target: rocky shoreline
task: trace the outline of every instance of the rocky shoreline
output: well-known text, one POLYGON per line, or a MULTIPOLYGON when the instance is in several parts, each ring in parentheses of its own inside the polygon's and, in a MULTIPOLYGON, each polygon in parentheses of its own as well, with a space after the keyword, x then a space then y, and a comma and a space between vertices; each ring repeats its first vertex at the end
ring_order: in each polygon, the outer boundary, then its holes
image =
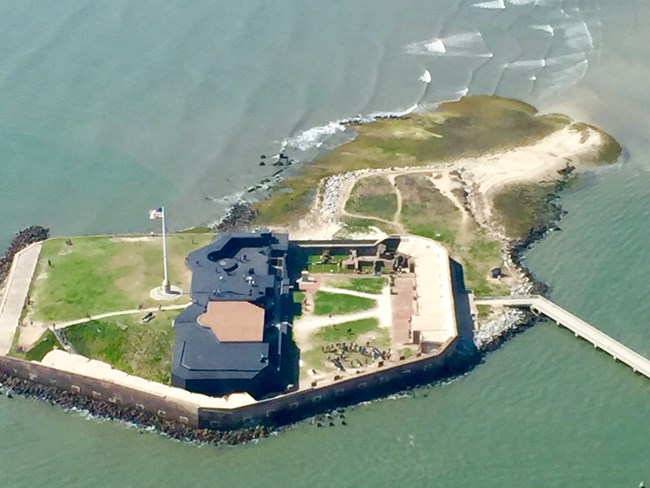
POLYGON ((7 375, 0 375, 0 395, 4 394, 7 398, 12 398, 14 394, 38 400, 70 410, 76 410, 86 412, 96 418, 121 422, 136 426, 141 432, 152 429, 159 433, 176 440, 215 445, 231 445, 242 444, 267 437, 277 430, 264 426, 258 426, 227 431, 194 428, 184 424, 164 419, 144 411, 129 408, 107 402, 86 397, 50 386, 46 386, 7 375))
MULTIPOLYGON (((524 255, 538 242, 547 236, 549 232, 560 230, 558 223, 566 213, 559 203, 560 193, 566 188, 573 176, 575 170, 574 166, 568 165, 563 169, 558 171, 559 177, 556 181, 553 189, 548 195, 546 201, 546 211, 549 218, 541 225, 530 229, 524 238, 512 239, 505 239, 503 245, 504 253, 511 270, 515 271, 519 276, 520 284, 511 291, 512 295, 527 294, 538 294, 546 297, 551 290, 547 284, 536 278, 532 271, 523 264, 524 255)), ((503 314, 482 325, 475 337, 475 343, 480 352, 491 352, 515 335, 531 327, 543 319, 528 311, 512 309, 506 309, 503 314)))
POLYGON ((38 225, 33 225, 20 230, 11 242, 8 248, 0 258, 0 286, 2 286, 7 278, 13 262, 15 255, 23 249, 36 242, 43 241, 49 237, 49 229, 38 225))

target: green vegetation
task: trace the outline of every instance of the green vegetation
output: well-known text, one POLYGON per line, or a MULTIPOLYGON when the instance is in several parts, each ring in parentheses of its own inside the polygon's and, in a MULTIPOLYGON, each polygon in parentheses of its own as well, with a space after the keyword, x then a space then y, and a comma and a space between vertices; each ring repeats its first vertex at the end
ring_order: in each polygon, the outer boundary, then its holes
MULTIPOLYGON (((338 343, 351 343, 355 342, 360 345, 365 345, 367 341, 374 347, 386 350, 390 345, 389 329, 380 328, 378 319, 374 318, 360 320, 346 322, 325 327, 311 334, 310 341, 312 348, 301 353, 301 359, 304 363, 304 369, 308 370, 315 369, 319 371, 333 371, 337 368, 326 358, 332 354, 323 351, 323 347, 338 343)), ((366 360, 362 355, 356 352, 348 352, 345 367, 351 367, 351 362, 364 364, 366 360)))
MULTIPOLYGON (((57 238, 46 240, 43 246, 30 292, 34 305, 28 307, 28 317, 47 323, 78 319, 88 315, 138 308, 140 304, 148 307, 158 305, 149 296, 150 290, 162 282, 162 246, 160 236, 140 236, 118 237, 103 236, 99 237, 57 238)), ((169 270, 172 283, 188 290, 190 274, 184 263, 186 255, 192 250, 207 244, 212 238, 211 234, 173 234, 168 236, 169 270)))
POLYGON ((325 327, 317 331, 314 335, 321 341, 327 343, 354 342, 362 335, 378 329, 379 322, 377 318, 370 318, 347 322, 325 327))
POLYGON ((478 318, 480 319, 484 319, 488 318, 491 313, 492 309, 491 305, 486 305, 480 304, 476 306, 477 308, 478 318))
POLYGON ((30 361, 41 361, 47 353, 56 348, 61 348, 55 336, 50 330, 46 330, 45 332, 32 348, 28 351, 24 352, 20 352, 16 351, 15 346, 17 342, 18 334, 17 332, 14 339, 14 343, 8 355, 13 357, 30 361))
POLYGON ((396 183, 403 199, 401 217, 401 222, 409 233, 426 237, 450 244, 455 242, 462 224, 462 216, 460 210, 434 186, 427 175, 416 174, 397 176, 396 183))
POLYGON ((351 278, 349 279, 342 279, 334 281, 328 284, 334 287, 365 293, 376 294, 380 294, 386 284, 386 280, 383 278, 351 278))
POLYGON ((555 205, 549 204, 552 200, 555 184, 550 182, 529 184, 517 184, 506 187, 494 198, 494 207, 505 230, 507 235, 511 237, 525 237, 530 229, 542 227, 548 222, 556 217, 559 210, 555 205))
POLYGON ((376 306, 376 301, 371 299, 344 294, 316 291, 314 298, 314 311, 315 315, 337 315, 354 313, 372 309, 376 306))
POLYGON ((317 255, 309 256, 308 265, 308 271, 315 274, 322 273, 354 273, 354 270, 348 270, 338 264, 348 258, 346 256, 332 256, 329 262, 325 264, 321 262, 321 257, 317 255))
POLYGON ((302 302, 306 294, 302 291, 294 291, 293 294, 293 305, 294 303, 293 318, 298 317, 302 315, 302 302))
POLYGON ((345 224, 344 228, 339 231, 336 236, 338 238, 345 238, 352 235, 362 233, 360 234, 365 234, 369 232, 371 227, 375 227, 389 235, 397 233, 394 225, 384 222, 372 219, 362 219, 358 218, 345 216, 341 218, 342 223, 345 224))
POLYGON ((277 191, 268 199, 256 204, 257 223, 285 225, 304 215, 312 202, 321 179, 348 171, 370 168, 382 168, 429 165, 433 162, 441 162, 463 157, 470 157, 532 143, 567 125, 568 118, 555 115, 537 115, 534 107, 518 101, 492 96, 470 96, 455 102, 442 104, 436 112, 412 114, 400 119, 379 120, 371 124, 353 126, 358 135, 353 141, 342 145, 311 163, 300 167, 292 176, 283 181, 277 191))
POLYGON ((393 190, 391 183, 383 176, 369 176, 358 180, 352 190, 349 198, 346 203, 346 211, 350 213, 370 216, 389 221, 391 222, 397 210, 397 198, 393 190))
POLYGON ((507 286, 498 281, 492 280, 488 278, 491 269, 501 265, 501 245, 499 241, 490 238, 485 231, 478 231, 471 245, 463 248, 454 247, 451 252, 458 256, 463 266, 464 276, 466 287, 473 290, 476 296, 481 296, 498 294, 507 290, 507 286))
POLYGON ((124 316, 98 321, 93 321, 65 329, 65 335, 79 354, 111 364, 116 369, 154 381, 166 384, 170 383, 171 366, 174 338, 172 322, 178 312, 157 312, 153 320, 147 323, 141 322, 141 314, 124 316))
POLYGON ((213 235, 215 234, 215 230, 210 227, 206 226, 197 226, 195 227, 189 228, 184 230, 178 231, 177 234, 209 234, 213 235))
POLYGON ((25 359, 31 361, 40 361, 52 350, 56 347, 60 347, 60 346, 53 332, 47 330, 39 340, 30 350, 25 353, 25 359))
POLYGON ((600 151, 589 161, 583 161, 584 163, 598 165, 605 165, 615 163, 622 153, 622 148, 616 139, 604 131, 592 125, 580 122, 578 122, 571 125, 572 130, 583 133, 582 141, 584 142, 588 139, 589 129, 598 133, 601 137, 603 142, 600 151))

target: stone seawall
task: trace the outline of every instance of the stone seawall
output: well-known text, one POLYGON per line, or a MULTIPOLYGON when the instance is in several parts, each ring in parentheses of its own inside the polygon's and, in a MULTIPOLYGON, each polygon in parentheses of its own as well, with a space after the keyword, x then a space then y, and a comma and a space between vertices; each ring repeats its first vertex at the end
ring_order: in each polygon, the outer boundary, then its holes
POLYGON ((444 351, 437 355, 418 358, 374 372, 340 380, 328 385, 262 401, 240 409, 228 411, 217 409, 199 408, 199 427, 214 429, 228 429, 237 426, 263 425, 268 426, 287 425, 324 412, 370 400, 377 399, 418 385, 425 384, 464 373, 476 365, 481 358, 477 355, 460 356, 456 351, 457 339, 455 338, 446 343, 444 351))
POLYGON ((472 368, 480 359, 475 356, 461 356, 456 353, 456 339, 449 342, 441 354, 408 360, 401 364, 315 388, 261 401, 255 404, 229 410, 198 407, 146 392, 97 379, 55 369, 41 364, 8 357, 0 356, 0 384, 5 391, 32 397, 67 408, 78 408, 99 417, 122 421, 145 427, 153 427, 158 431, 176 439, 221 444, 236 444, 267 436, 276 428, 337 408, 375 399, 419 385, 460 374, 472 368))

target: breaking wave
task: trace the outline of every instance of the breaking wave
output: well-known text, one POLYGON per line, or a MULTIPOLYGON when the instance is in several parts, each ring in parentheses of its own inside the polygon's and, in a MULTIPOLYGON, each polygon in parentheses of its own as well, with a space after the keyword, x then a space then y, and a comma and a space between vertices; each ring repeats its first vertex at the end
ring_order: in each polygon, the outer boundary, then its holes
POLYGON ((505 9, 506 7, 504 3, 504 0, 490 0, 492 1, 480 2, 482 3, 473 4, 473 7, 481 8, 486 9, 505 9))
POLYGON ((360 115, 353 117, 330 122, 326 124, 307 129, 287 138, 282 141, 282 149, 290 148, 299 150, 305 152, 310 150, 319 148, 331 137, 336 134, 344 131, 348 125, 363 123, 369 123, 379 119, 400 117, 413 112, 418 108, 416 104, 404 110, 386 112, 380 111, 365 115, 360 115))
POLYGON ((493 54, 489 52, 484 42, 480 32, 464 32, 441 38, 436 38, 429 40, 408 44, 404 48, 407 53, 414 54, 436 56, 480 57, 491 58, 493 54))

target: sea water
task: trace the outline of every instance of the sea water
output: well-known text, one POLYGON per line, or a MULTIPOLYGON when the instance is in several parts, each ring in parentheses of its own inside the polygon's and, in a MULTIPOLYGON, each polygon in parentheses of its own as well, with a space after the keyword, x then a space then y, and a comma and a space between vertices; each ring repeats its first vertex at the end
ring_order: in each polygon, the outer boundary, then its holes
MULTIPOLYGON (((641 353, 650 354, 648 291, 650 194, 649 96, 646 89, 650 66, 645 51, 650 6, 639 0, 612 2, 588 0, 402 1, 149 2, 144 0, 0 3, 0 239, 5 245, 20 226, 41 222, 57 234, 151 230, 145 210, 166 203, 173 227, 181 228, 218 218, 231 197, 276 169, 258 166, 259 155, 288 151, 300 159, 318 146, 325 149, 338 132, 336 120, 426 106, 467 93, 491 93, 522 98, 548 111, 563 111, 610 131, 624 146, 629 157, 620 165, 593 172, 562 199, 568 214, 561 227, 528 253, 527 264, 552 287, 552 299, 641 353)), ((541 324, 510 341, 467 376, 402 397, 359 406, 347 412, 348 426, 319 428, 304 424, 252 445, 222 448, 184 444, 112 422, 101 422, 29 400, 0 398, 0 486, 247 486, 263 483, 269 486, 574 486, 633 487, 650 478, 649 408, 650 382, 553 324, 541 324)))

